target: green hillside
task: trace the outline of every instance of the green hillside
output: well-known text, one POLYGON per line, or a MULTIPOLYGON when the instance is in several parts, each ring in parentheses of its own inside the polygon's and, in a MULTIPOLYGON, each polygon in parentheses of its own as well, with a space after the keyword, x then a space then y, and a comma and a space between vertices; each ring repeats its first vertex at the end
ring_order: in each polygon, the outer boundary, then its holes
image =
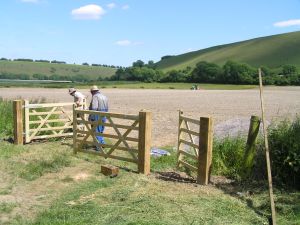
POLYGON ((300 31, 296 32, 288 33, 264 37, 249 40, 235 43, 217 46, 205 49, 163 59, 157 63, 158 68, 167 71, 174 69, 183 69, 189 66, 194 67, 199 61, 204 61, 216 63, 222 65, 229 60, 246 63, 253 66, 267 66, 271 68, 277 68, 284 64, 291 64, 300 68, 300 31))
POLYGON ((100 77, 104 78, 109 77, 115 74, 116 68, 97 66, 88 66, 68 64, 43 63, 39 62, 12 61, 0 60, 0 73, 17 74, 28 74, 32 79, 34 74, 40 74, 48 76, 51 78, 52 75, 67 76, 83 76, 88 78, 97 80, 100 77))

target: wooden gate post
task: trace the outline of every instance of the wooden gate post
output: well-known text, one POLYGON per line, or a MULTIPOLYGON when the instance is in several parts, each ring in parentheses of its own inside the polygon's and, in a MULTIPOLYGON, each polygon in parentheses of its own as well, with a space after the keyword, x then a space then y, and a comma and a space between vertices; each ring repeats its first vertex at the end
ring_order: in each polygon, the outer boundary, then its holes
POLYGON ((14 100, 13 103, 13 109, 14 127, 14 144, 19 145, 23 145, 23 119, 22 106, 23 101, 21 100, 14 100))
POLYGON ((207 117, 201 117, 200 120, 200 128, 199 147, 198 166, 197 183, 202 185, 206 185, 208 184, 211 170, 212 150, 213 136, 213 128, 212 119, 211 117, 205 118, 207 117))
POLYGON ((138 154, 138 169, 139 173, 144 173, 142 174, 148 175, 150 172, 150 155, 151 141, 152 117, 152 113, 147 111, 140 111, 139 114, 139 133, 138 154))

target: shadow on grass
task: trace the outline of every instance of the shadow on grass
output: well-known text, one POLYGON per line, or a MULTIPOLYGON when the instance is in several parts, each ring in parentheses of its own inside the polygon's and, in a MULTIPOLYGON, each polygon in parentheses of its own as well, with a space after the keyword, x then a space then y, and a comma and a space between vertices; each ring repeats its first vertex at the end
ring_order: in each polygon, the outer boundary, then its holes
POLYGON ((155 177, 160 180, 172 182, 187 183, 191 183, 195 184, 196 182, 196 180, 190 177, 184 176, 179 173, 175 172, 156 172, 157 176, 155 177))
MULTIPOLYGON (((225 192, 224 193, 236 198, 246 203, 248 207, 252 209, 257 215, 265 217, 268 219, 269 224, 272 224, 272 222, 270 206, 268 190, 268 185, 264 182, 260 182, 256 183, 250 182, 242 184, 234 182, 232 183, 221 183, 215 184, 215 186, 225 192)), ((282 189, 274 188, 274 192, 276 212, 276 217, 277 223, 282 224, 299 224, 300 208, 300 195, 299 191, 292 189, 280 187, 282 189)))

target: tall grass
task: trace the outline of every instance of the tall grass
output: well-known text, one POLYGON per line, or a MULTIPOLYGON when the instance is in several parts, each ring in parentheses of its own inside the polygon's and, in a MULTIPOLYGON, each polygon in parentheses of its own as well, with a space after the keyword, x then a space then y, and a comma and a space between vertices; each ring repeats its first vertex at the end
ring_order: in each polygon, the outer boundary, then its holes
POLYGON ((297 117, 294 121, 284 120, 277 124, 273 124, 269 129, 269 134, 271 154, 273 173, 274 176, 277 181, 300 188, 300 125, 300 117, 297 117))
POLYGON ((8 100, 3 100, 5 99, 0 98, 0 137, 11 136, 13 133, 13 118, 12 105, 12 101, 8 100))
MULTIPOLYGON (((300 189, 300 180, 299 182, 300 174, 300 117, 296 117, 293 121, 284 120, 280 122, 271 124, 268 129, 269 133, 268 139, 269 139, 270 152, 272 171, 275 183, 281 185, 287 185, 300 189)), ((214 142, 213 157, 213 173, 217 175, 222 175, 239 180, 241 180, 243 167, 243 159, 246 143, 246 138, 238 137, 227 137, 220 140, 216 139, 214 142)), ((245 177, 245 179, 251 179, 260 180, 266 178, 266 168, 265 157, 264 140, 260 139, 258 141, 253 170, 249 177, 245 177)))
POLYGON ((220 140, 215 138, 213 145, 213 156, 212 160, 213 168, 213 173, 217 175, 223 175, 234 179, 241 180, 241 170, 243 166, 243 155, 244 157, 246 138, 239 136, 235 137, 226 137, 220 140))

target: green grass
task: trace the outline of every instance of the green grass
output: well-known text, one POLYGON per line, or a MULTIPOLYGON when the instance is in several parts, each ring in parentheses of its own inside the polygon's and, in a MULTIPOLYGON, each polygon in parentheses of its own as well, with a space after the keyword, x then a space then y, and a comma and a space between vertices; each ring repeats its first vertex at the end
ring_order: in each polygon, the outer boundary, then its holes
POLYGON ((3 100, 0 95, 0 137, 11 136, 13 133, 13 122, 12 105, 12 101, 7 100, 3 100))
POLYGON ((221 175, 235 179, 240 180, 241 176, 240 172, 243 167, 243 159, 245 150, 246 142, 246 138, 238 136, 239 137, 226 137, 220 140, 215 138, 213 148, 213 155, 212 159, 213 167, 212 173, 216 175, 221 175))
MULTIPOLYGON (((129 89, 175 89, 190 90, 193 84, 194 83, 149 83, 135 82, 113 81, 102 81, 100 82, 87 83, 55 84, 31 83, 25 83, 19 82, 21 83, 11 82, 0 82, 0 88, 19 87, 26 87, 37 88, 41 87, 48 88, 67 88, 71 87, 84 88, 90 88, 93 84, 98 85, 99 88, 106 88, 129 89)), ((203 90, 235 90, 252 89, 258 86, 252 85, 241 85, 219 84, 198 84, 198 87, 203 90)))
POLYGON ((1 203, 0 204, 0 213, 9 213, 18 205, 15 203, 9 203, 3 202, 1 203))
POLYGON ((0 61, 0 74, 2 72, 16 74, 27 74, 31 76, 31 78, 33 74, 41 74, 49 76, 55 74, 63 76, 68 76, 83 75, 88 78, 92 78, 97 80, 100 77, 104 78, 107 77, 111 77, 115 73, 116 69, 107 67, 93 66, 87 66, 68 64, 57 64, 45 63, 33 62, 11 61, 0 61))
POLYGON ((259 38, 249 40, 235 43, 217 46, 172 57, 161 61, 157 63, 158 68, 167 71, 175 69, 184 69, 188 66, 193 67, 200 61, 204 61, 216 63, 222 65, 229 60, 246 63, 253 66, 267 66, 274 69, 279 67, 284 64, 291 64, 297 66, 300 70, 300 64, 299 60, 300 54, 300 32, 289 33, 259 38))
POLYGON ((107 178, 92 180, 84 183, 63 194, 59 200, 53 203, 50 208, 39 214, 36 220, 28 224, 117 224, 175 224, 262 224, 267 220, 257 215, 251 210, 247 208, 246 204, 236 199, 229 196, 224 196, 217 190, 210 195, 206 195, 201 188, 193 187, 185 188, 183 193, 183 186, 176 184, 171 188, 167 182, 162 182, 139 175, 126 173, 114 179, 107 178))
MULTIPOLYGON (((53 143, 33 144, 20 147, 6 143, 0 146, 0 168, 13 178, 20 175, 23 170, 36 175, 35 179, 11 179, 18 184, 9 184, 19 187, 25 182, 25 186, 30 187, 31 183, 35 189, 37 181, 48 173, 56 173, 71 165, 75 169, 79 164, 94 168, 94 176, 86 180, 79 182, 68 175, 58 179, 53 176, 55 180, 48 180, 49 184, 59 181, 69 186, 63 190, 57 189, 55 185, 45 187, 50 193, 54 192, 59 193, 49 204, 43 205, 41 201, 38 205, 37 215, 29 218, 21 214, 13 216, 8 224, 40 224, 133 224, 236 224, 268 224, 267 219, 270 215, 267 189, 266 184, 258 186, 251 185, 242 187, 229 186, 230 191, 226 191, 226 184, 217 188, 213 186, 203 187, 195 185, 161 180, 156 178, 156 173, 149 176, 141 175, 121 169, 118 177, 114 178, 106 177, 99 173, 100 165, 109 163, 114 165, 127 166, 128 164, 80 153, 76 156, 72 156, 72 150, 67 144, 53 143), (59 155, 71 163, 59 163, 56 159, 59 155), (251 190, 254 194, 239 197, 236 192, 246 193, 251 190), (45 171, 27 169, 34 168, 33 164, 44 167, 45 171), (44 164, 46 160, 49 164, 44 164)), ((298 224, 300 219, 300 193, 283 189, 281 190, 275 189, 275 195, 277 210, 278 224, 298 224)), ((162 172, 175 171, 176 159, 176 152, 169 148, 165 148, 171 152, 171 156, 151 159, 151 168, 153 172, 158 171, 162 172)), ((14 209, 18 210, 22 206, 13 202, 0 206, 0 215, 9 214, 14 209)), ((11 194, 8 190, 1 195, 11 194)))
POLYGON ((71 155, 71 151, 69 152, 64 151, 57 148, 57 145, 50 143, 45 146, 48 149, 43 149, 39 146, 36 145, 32 146, 28 145, 24 146, 15 146, 4 142, 0 149, 0 164, 1 162, 4 168, 1 168, 10 173, 15 177, 19 177, 26 180, 31 181, 36 179, 42 176, 47 173, 51 173, 60 171, 63 168, 71 165, 72 160, 71 155))

